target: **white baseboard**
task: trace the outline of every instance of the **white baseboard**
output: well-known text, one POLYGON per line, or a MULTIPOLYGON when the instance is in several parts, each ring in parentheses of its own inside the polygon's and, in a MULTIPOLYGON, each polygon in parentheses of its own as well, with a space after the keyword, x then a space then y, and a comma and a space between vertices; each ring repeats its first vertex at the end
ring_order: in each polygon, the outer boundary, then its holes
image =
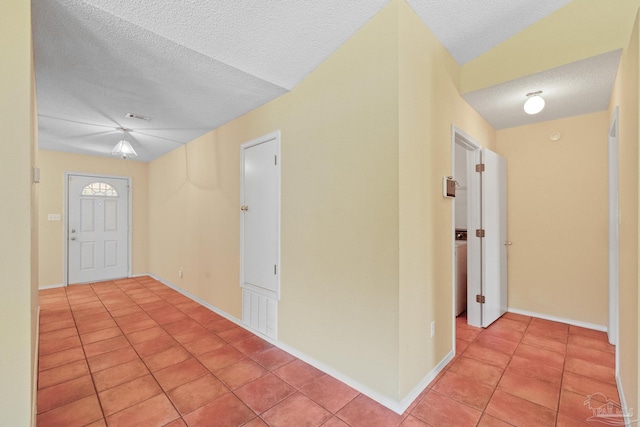
POLYGON ((32 393, 31 402, 32 406, 31 411, 31 426, 34 427, 36 426, 37 416, 37 387, 38 383, 39 363, 39 334, 40 312, 40 305, 38 305, 36 312, 36 330, 35 334, 36 336, 35 343, 33 367, 32 380, 32 393))
POLYGON ((426 388, 446 366, 446 365, 452 361, 455 356, 455 351, 450 351, 427 376, 424 377, 403 400, 399 402, 399 411, 394 409, 390 408, 399 414, 403 414, 406 410, 413 402, 426 388))
POLYGON ((625 417, 625 427, 631 427, 639 422, 640 418, 639 414, 634 417, 634 408, 629 408, 626 399, 623 388, 621 379, 618 372, 616 375, 616 380, 617 386, 620 402, 619 402, 622 408, 623 414, 630 414, 625 417))
MULTIPOLYGON (((51 289, 63 287, 66 287, 67 285, 66 285, 62 283, 58 284, 40 285, 38 289, 41 290, 51 289)), ((143 274, 139 274, 131 275, 130 278, 143 277, 148 276, 152 276, 151 274, 145 273, 143 274)), ((160 279, 155 278, 158 280, 160 279)))
MULTIPOLYGON (((528 311, 511 308, 507 311, 518 314, 564 323, 585 328, 604 332, 608 332, 608 326, 600 325, 552 316, 528 311)), ((616 383, 621 405, 624 413, 630 413, 630 409, 628 408, 622 384, 619 373, 616 373, 616 383)), ((632 423, 638 422, 637 420, 633 421, 630 419, 625 419, 625 427, 631 427, 632 423)))
POLYGON ((608 330, 607 326, 595 324, 569 319, 533 312, 527 311, 509 307, 507 311, 516 314, 539 318, 543 319, 567 324, 581 327, 598 331, 607 332, 608 330))
POLYGON ((320 361, 276 339, 273 339, 251 328, 239 319, 202 300, 170 282, 162 279, 152 274, 147 274, 149 276, 215 312, 284 351, 342 382, 387 408, 401 415, 430 383, 454 357, 454 352, 452 351, 446 355, 430 373, 422 379, 406 397, 400 401, 389 398, 371 389, 365 385, 355 380, 320 361))
POLYGON ((51 289, 63 287, 66 286, 63 284, 53 284, 49 285, 42 285, 37 289, 42 290, 51 289))
MULTIPOLYGON (((147 276, 151 277, 156 280, 169 287, 200 304, 206 307, 212 311, 222 316, 231 321, 239 326, 244 328, 249 329, 241 320, 210 304, 196 296, 183 289, 172 283, 158 277, 158 276, 149 273, 149 274, 140 275, 135 277, 147 276)), ((259 335, 263 338, 266 338, 263 334, 257 333, 259 335)))

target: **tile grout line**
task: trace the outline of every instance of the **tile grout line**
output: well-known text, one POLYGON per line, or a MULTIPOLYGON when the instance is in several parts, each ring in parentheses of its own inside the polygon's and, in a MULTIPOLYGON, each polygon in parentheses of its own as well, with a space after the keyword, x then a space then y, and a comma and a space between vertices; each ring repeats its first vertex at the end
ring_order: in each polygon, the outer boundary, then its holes
MULTIPOLYGON (((172 422, 178 419, 183 420, 183 416, 173 401, 168 395, 164 389, 159 383, 157 378, 154 373, 148 365, 130 340, 126 333, 122 330, 119 323, 115 319, 109 310, 107 309, 111 317, 116 324, 131 347, 138 357, 140 361, 144 364, 147 369, 149 373, 153 378, 156 384, 160 389, 174 409, 179 417, 171 421, 172 422)), ((119 284, 115 283, 115 286, 125 295, 141 310, 148 316, 151 318, 141 305, 131 297, 119 284)), ((143 401, 122 409, 119 411, 110 415, 114 415, 120 412, 130 408, 136 405, 147 401, 154 397, 158 396, 159 394, 151 397, 143 401)), ((141 331, 146 330, 151 328, 139 330, 141 331)), ((161 325, 158 326, 162 327, 161 325)), ((105 421, 106 423, 106 416, 105 421)))
POLYGON ((564 381, 566 369, 568 344, 570 332, 570 326, 568 329, 567 340, 564 344, 564 351, 562 369, 562 374, 560 380, 560 386, 556 408, 556 424, 558 423, 558 419, 560 414, 560 403, 562 398, 564 381))
MULTIPOLYGON (((82 340, 80 332, 78 326, 76 315, 73 310, 69 298, 68 289, 68 285, 65 289, 65 295, 67 299, 76 330, 84 356, 84 360, 86 365, 89 372, 95 395, 95 397, 98 402, 99 407, 102 414, 102 420, 106 423, 106 417, 102 403, 101 399, 99 397, 94 377, 89 364, 87 355, 85 350, 85 346, 82 340)), ((95 293, 91 287, 90 288, 95 295, 95 293)), ((97 420, 93 422, 100 421, 97 420)))
MULTIPOLYGON (((172 302, 171 299, 172 295, 163 293, 161 289, 154 287, 149 287, 152 282, 148 283, 141 283, 136 281, 135 284, 142 289, 152 294, 160 300, 167 304, 167 306, 185 315, 185 319, 189 319, 199 325, 206 329, 209 334, 221 340, 227 345, 231 346, 242 353, 242 358, 239 360, 248 360, 260 366, 267 372, 265 374, 246 383, 232 390, 223 382, 218 378, 214 372, 202 364, 196 355, 187 350, 184 343, 175 339, 174 334, 171 333, 166 329, 170 324, 181 321, 178 320, 165 323, 160 325, 156 319, 150 315, 148 311, 140 305, 140 303, 133 299, 129 294, 132 290, 126 291, 127 286, 126 286, 113 282, 115 288, 132 303, 131 307, 135 307, 145 313, 150 318, 169 336, 188 354, 190 359, 192 358, 196 360, 199 364, 203 366, 205 370, 216 378, 221 381, 230 394, 232 394, 246 407, 256 416, 247 422, 251 422, 257 419, 265 422, 262 415, 274 407, 289 399, 297 394, 304 396, 325 410, 331 415, 323 423, 323 425, 327 423, 334 417, 348 425, 351 425, 349 423, 338 416, 337 413, 349 405, 361 395, 361 393, 359 393, 334 412, 330 410, 306 395, 302 390, 306 385, 300 387, 296 387, 277 375, 273 374, 274 371, 299 359, 295 358, 272 370, 263 365, 252 357, 254 354, 248 354, 234 346, 234 342, 239 342, 250 339, 255 335, 231 342, 226 340, 218 335, 218 332, 205 327, 204 324, 192 317, 192 315, 177 307, 182 302, 172 302), (275 375, 278 378, 290 386, 291 386, 294 391, 292 394, 273 404, 259 414, 249 407, 236 393, 242 387, 252 382, 269 374, 275 375)), ((105 301, 109 299, 107 292, 99 293, 89 283, 89 288, 92 294, 91 298, 96 297, 109 316, 135 353, 138 358, 145 366, 153 378, 155 382, 160 388, 160 393, 164 394, 179 416, 170 422, 174 422, 179 419, 186 423, 182 415, 173 402, 168 396, 167 392, 160 386, 155 374, 147 364, 124 332, 121 326, 108 308, 105 301)), ((500 375, 497 382, 490 395, 486 405, 482 411, 478 422, 479 424, 485 414, 489 415, 486 411, 487 407, 494 395, 507 370, 513 361, 515 355, 519 347, 525 344, 529 346, 533 344, 527 344, 523 342, 527 332, 531 330, 534 318, 530 318, 526 324, 526 327, 522 333, 513 352, 509 356, 509 358, 500 375)), ((72 318, 75 331, 78 335, 84 358, 85 364, 89 367, 88 359, 85 349, 85 345, 81 337, 79 329, 78 319, 76 312, 85 311, 83 310, 74 310, 73 307, 85 303, 83 302, 72 304, 70 297, 73 294, 67 293, 68 289, 64 289, 64 296, 68 308, 62 308, 66 313, 67 309, 72 318)), ((560 413, 560 401, 562 394, 565 378, 567 359, 568 343, 571 336, 571 330, 569 329, 566 336, 563 341, 564 349, 561 372, 560 388, 558 398, 556 404, 555 417, 554 419, 557 424, 560 413)), ((400 414, 402 418, 397 422, 400 424, 407 420, 420 402, 426 397, 428 393, 433 392, 451 399, 451 398, 432 389, 438 381, 442 380, 443 376, 440 376, 435 383, 429 384, 425 390, 426 393, 420 395, 417 402, 416 401, 412 402, 411 409, 404 412, 404 414, 400 414)), ((444 374, 450 370, 451 366, 465 354, 471 344, 478 343, 483 333, 487 333, 488 328, 480 331, 460 354, 451 362, 445 366, 442 372, 444 374)), ((89 369, 89 374, 91 378, 95 395, 98 401, 104 422, 106 423, 106 418, 102 404, 98 394, 93 372, 89 369)), ((197 408, 193 409, 189 414, 207 405, 212 402, 209 402, 197 408)), ((130 408, 143 402, 139 402, 126 408, 121 409, 116 413, 130 408)), ((454 400, 468 407, 475 409, 477 409, 463 402, 453 399, 454 400)), ((538 404, 527 399, 521 398, 535 404, 546 408, 544 405, 538 404)), ((80 298, 73 298, 77 300, 81 300, 85 298, 80 295, 80 298)), ((263 349, 255 353, 258 354, 268 349, 263 349)), ((163 369, 181 362, 172 363, 163 369)), ((311 384, 319 378, 316 378, 308 383, 311 384)), ((236 361, 226 366, 230 366, 239 361, 236 361)), ((491 337, 494 335, 488 334, 487 337, 491 337)), ((498 338, 505 340, 499 336, 494 336, 498 338)), ((557 352, 549 349, 556 354, 557 352)), ((139 331, 147 330, 145 328, 139 331)), ((472 360, 478 360, 471 357, 472 360)), ((90 333, 95 331, 87 332, 87 334, 90 333)), ((574 419, 571 415, 569 418, 574 419)), ((196 340, 191 340, 188 342, 195 341, 196 340)), ((487 364, 481 361, 478 362, 487 364)), ((150 308, 149 311, 154 310, 150 308)), ((67 405, 72 402, 64 404, 67 405)), ((108 294, 111 295, 110 291, 108 294)), ((578 333, 577 335, 582 335, 578 333)))
MULTIPOLYGON (((480 419, 477 424, 479 424, 486 412, 488 406, 497 390, 500 383, 512 361, 518 348, 521 344, 527 329, 529 328, 532 319, 528 319, 527 325, 520 338, 518 342, 516 347, 513 352, 510 356, 509 361, 505 366, 491 394, 483 411, 480 419)), ((500 420, 508 424, 512 424, 495 416, 495 418, 500 420)), ((481 335, 480 334, 485 331, 481 331, 476 338, 481 335)), ((493 417, 492 415, 486 414, 488 415, 493 417)))

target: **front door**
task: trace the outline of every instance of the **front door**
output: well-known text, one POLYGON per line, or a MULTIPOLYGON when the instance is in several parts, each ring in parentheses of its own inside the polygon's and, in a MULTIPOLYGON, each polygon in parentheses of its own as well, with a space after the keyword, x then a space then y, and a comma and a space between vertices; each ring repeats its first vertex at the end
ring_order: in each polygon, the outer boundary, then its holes
POLYGON ((75 174, 68 174, 67 179, 67 197, 68 201, 67 212, 67 260, 68 284, 86 283, 127 277, 129 272, 129 181, 125 178, 94 176, 75 174))

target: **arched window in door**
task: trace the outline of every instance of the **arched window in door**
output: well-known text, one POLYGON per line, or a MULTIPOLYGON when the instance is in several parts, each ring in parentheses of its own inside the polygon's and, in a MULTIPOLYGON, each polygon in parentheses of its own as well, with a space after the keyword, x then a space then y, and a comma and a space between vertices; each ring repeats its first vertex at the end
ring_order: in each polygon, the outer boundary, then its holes
POLYGON ((109 184, 104 182, 94 182, 87 185, 82 189, 81 194, 83 196, 88 196, 111 197, 119 197, 117 190, 109 184))

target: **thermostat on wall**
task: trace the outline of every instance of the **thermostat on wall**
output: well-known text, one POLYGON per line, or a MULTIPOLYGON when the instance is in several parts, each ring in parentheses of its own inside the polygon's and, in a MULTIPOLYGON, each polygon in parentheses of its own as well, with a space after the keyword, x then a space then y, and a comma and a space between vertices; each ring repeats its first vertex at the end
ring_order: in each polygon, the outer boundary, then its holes
POLYGON ((451 176, 446 176, 444 177, 443 178, 443 197, 448 198, 455 198, 456 183, 457 183, 455 179, 451 176))

